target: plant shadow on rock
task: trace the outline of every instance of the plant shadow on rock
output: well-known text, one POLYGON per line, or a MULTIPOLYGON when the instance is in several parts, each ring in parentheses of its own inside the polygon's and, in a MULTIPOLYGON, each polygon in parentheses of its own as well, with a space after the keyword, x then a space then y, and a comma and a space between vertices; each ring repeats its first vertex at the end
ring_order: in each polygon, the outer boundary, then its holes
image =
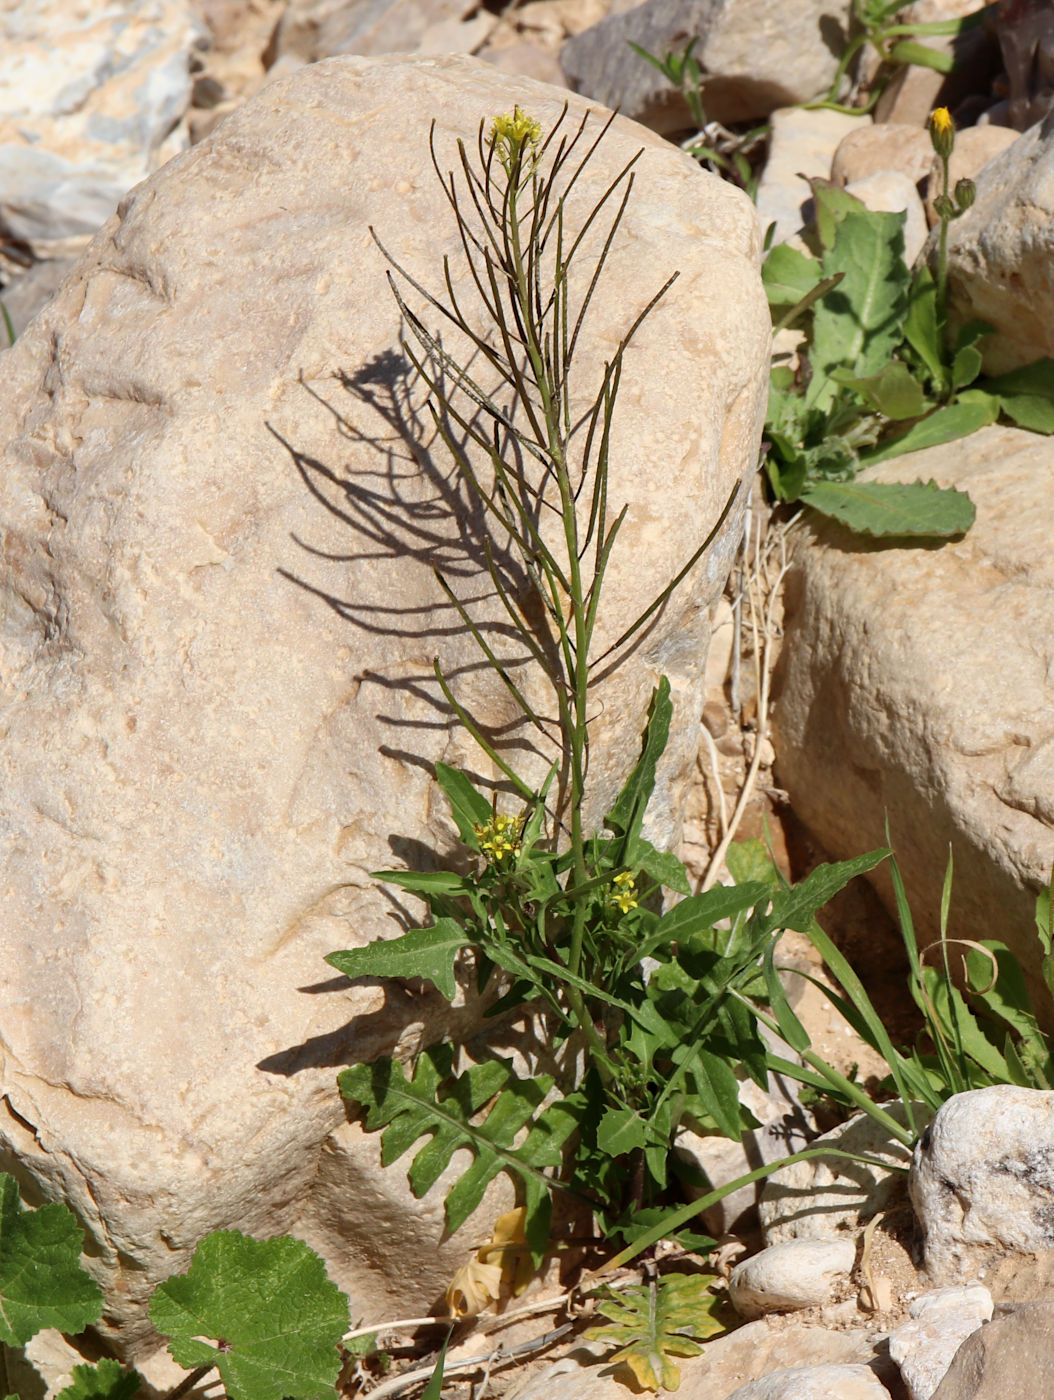
MULTIPOLYGON (((495 551, 486 512, 454 466, 443 470, 429 449, 439 435, 414 399, 414 369, 397 349, 379 353, 354 373, 339 372, 331 378, 376 422, 370 429, 359 425, 360 413, 336 404, 306 379, 301 386, 332 419, 337 438, 369 449, 376 467, 336 466, 306 453, 268 425, 289 456, 306 490, 359 544, 338 557, 294 536, 308 559, 302 574, 281 568, 277 572, 359 630, 437 649, 444 640, 468 635, 454 603, 433 586, 431 599, 407 605, 365 592, 340 597, 310 580, 311 558, 368 569, 372 560, 406 560, 408 579, 416 567, 442 577, 463 602, 486 600, 488 558, 501 570, 506 585, 536 622, 536 639, 557 666, 556 645, 523 564, 513 550, 495 551)), ((384 1003, 333 1031, 313 1037, 261 1060, 259 1069, 285 1077, 313 1068, 336 1068, 394 1053, 410 1028, 434 1015, 449 1034, 452 1009, 430 984, 415 979, 406 985, 360 977, 356 986, 383 988, 384 1003)), ((461 722, 430 669, 392 667, 389 673, 364 669, 360 680, 384 693, 404 692, 425 703, 435 716, 427 721, 400 718, 391 702, 379 705, 378 723, 399 731, 404 743, 381 746, 380 754, 435 777, 434 761, 413 746, 414 731, 455 734, 461 722)), ((396 862, 414 871, 434 871, 470 861, 470 853, 459 846, 441 851, 423 841, 392 832, 387 841, 396 862)), ((519 768, 531 756, 547 768, 551 761, 529 737, 523 716, 484 726, 489 742, 519 768)), ((476 623, 505 668, 512 673, 533 662, 512 626, 492 616, 476 623)), ((443 668, 448 682, 472 689, 473 680, 492 678, 490 663, 466 649, 469 660, 443 668)), ((390 886, 375 886, 400 933, 414 927, 419 917, 390 886)), ((305 995, 347 992, 353 983, 342 975, 298 988, 305 995)), ((465 1030, 478 1024, 483 1010, 471 993, 465 1008, 453 1013, 465 1030)), ((513 791, 508 780, 467 770, 473 782, 498 792, 513 791)), ((517 443, 510 439, 506 456, 522 470, 517 443)))
MULTIPOLYGON (((302 386, 333 418, 336 433, 343 439, 368 448, 380 466, 371 470, 334 468, 303 453, 276 433, 310 494, 365 545, 337 560, 351 567, 396 558, 425 569, 444 584, 466 605, 485 605, 494 595, 488 584, 488 560, 500 573, 507 589, 534 621, 536 640, 556 666, 557 642, 535 598, 534 586, 516 552, 495 542, 484 508, 454 464, 443 469, 430 451, 439 434, 414 402, 413 369, 401 353, 393 349, 377 355, 354 374, 340 373, 334 377, 349 395, 383 423, 389 432, 365 430, 305 380, 302 386)), ((468 635, 453 598, 437 596, 404 607, 388 598, 340 597, 317 587, 309 579, 281 569, 282 576, 315 596, 358 630, 427 644, 468 635)), ((365 670, 361 679, 386 691, 407 691, 434 711, 435 718, 423 724, 430 732, 455 732, 461 723, 430 668, 404 675, 365 670)), ((481 615, 475 606, 476 624, 505 670, 514 675, 532 663, 514 626, 498 617, 481 615)), ((509 708, 509 717, 480 725, 503 756, 537 755, 546 769, 551 761, 527 736, 525 720, 509 708)), ((476 650, 466 651, 471 659, 443 667, 449 681, 462 683, 473 700, 474 681, 493 679, 492 667, 476 650)), ((382 748, 384 755, 434 774, 434 762, 407 744, 382 748)), ((394 717, 391 705, 381 706, 378 722, 409 733, 423 723, 394 717)), ((502 444, 503 455, 518 474, 523 470, 520 449, 510 433, 502 444)), ((448 416, 442 426, 466 449, 470 438, 448 416)), ((512 790, 506 781, 474 773, 472 778, 499 791, 512 790)), ((333 560, 304 540, 295 540, 307 555, 333 560)), ((445 370, 433 361, 433 373, 443 383, 445 370)), ((449 858, 432 851, 433 862, 449 858)))

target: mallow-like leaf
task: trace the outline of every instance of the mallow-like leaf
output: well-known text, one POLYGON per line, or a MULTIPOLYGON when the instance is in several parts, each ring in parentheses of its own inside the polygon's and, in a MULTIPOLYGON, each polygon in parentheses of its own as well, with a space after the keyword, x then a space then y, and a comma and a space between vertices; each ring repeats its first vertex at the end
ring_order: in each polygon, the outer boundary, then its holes
POLYGON ((75 1334, 97 1320, 102 1310, 102 1291, 79 1263, 84 1237, 71 1211, 60 1203, 49 1203, 32 1212, 22 1209, 17 1184, 11 1176, 0 1173, 0 1344, 21 1346, 46 1327, 75 1334))
POLYGON ((348 1300, 327 1276, 323 1262, 304 1242, 285 1236, 261 1242, 235 1231, 215 1231, 199 1243, 188 1274, 167 1279, 153 1294, 149 1317, 158 1330, 170 1338, 168 1349, 178 1364, 189 1370, 204 1365, 217 1366, 230 1400, 332 1400, 341 1364, 338 1345, 349 1324, 348 1300))
POLYGON ((128 1370, 115 1360, 106 1358, 95 1365, 77 1365, 72 1368, 72 1384, 60 1392, 56 1400, 133 1400, 144 1380, 135 1369, 128 1370))

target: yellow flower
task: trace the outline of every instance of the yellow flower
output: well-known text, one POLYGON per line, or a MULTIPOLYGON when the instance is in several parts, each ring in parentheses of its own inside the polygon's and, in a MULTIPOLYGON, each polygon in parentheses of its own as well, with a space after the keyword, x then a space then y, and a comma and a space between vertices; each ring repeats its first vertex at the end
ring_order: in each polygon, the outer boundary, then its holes
POLYGON ((499 863, 507 856, 518 856, 522 850, 521 836, 524 818, 495 814, 487 824, 474 824, 474 829, 479 842, 480 850, 489 863, 499 863))
POLYGON ((505 114, 493 120, 489 137, 490 142, 508 175, 512 178, 513 172, 522 166, 526 156, 528 167, 534 164, 542 133, 540 123, 529 116, 516 106, 513 114, 505 114))
POLYGON ((635 878, 632 872, 624 871, 614 877, 612 881, 612 891, 609 897, 612 904, 616 906, 623 915, 639 905, 636 896, 635 878))
POLYGON ((931 142, 936 153, 945 160, 950 156, 954 146, 955 136, 955 124, 948 109, 944 107, 939 107, 932 112, 929 121, 929 127, 931 142))

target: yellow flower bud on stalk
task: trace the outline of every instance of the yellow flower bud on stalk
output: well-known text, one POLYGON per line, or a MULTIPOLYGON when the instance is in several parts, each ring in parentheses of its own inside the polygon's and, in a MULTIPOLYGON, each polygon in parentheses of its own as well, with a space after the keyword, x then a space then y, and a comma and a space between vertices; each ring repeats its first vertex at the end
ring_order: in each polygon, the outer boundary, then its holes
POLYGON ((946 163, 951 154, 954 147, 955 135, 955 124, 948 109, 944 107, 939 107, 932 112, 929 121, 929 128, 932 145, 938 156, 946 163))
POLYGON ((961 209, 957 210, 950 197, 949 159, 953 151, 955 142, 955 124, 947 107, 939 107, 932 112, 929 121, 929 133, 934 150, 941 162, 942 174, 942 190, 933 202, 940 224, 937 276, 937 313, 941 325, 945 325, 947 310, 947 240, 949 223, 961 209))

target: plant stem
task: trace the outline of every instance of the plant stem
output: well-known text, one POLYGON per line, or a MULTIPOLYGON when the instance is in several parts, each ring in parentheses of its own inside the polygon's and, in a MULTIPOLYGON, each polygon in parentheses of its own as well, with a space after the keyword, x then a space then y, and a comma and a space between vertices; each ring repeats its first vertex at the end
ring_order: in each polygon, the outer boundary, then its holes
MULTIPOLYGON (((940 216, 940 227, 938 253, 937 310, 939 324, 942 329, 946 326, 947 306, 948 255, 947 253, 949 218, 946 213, 940 216)), ((950 198, 950 185, 949 158, 942 155, 942 190, 945 201, 950 198)))
MULTIPOLYGON (((588 755, 587 703, 588 697, 590 630, 583 592, 576 505, 569 478, 565 443, 561 431, 559 386, 553 382, 542 352, 531 302, 529 280, 524 266, 519 208, 520 168, 517 164, 511 172, 508 190, 508 224, 514 290, 532 375, 540 395, 552 472, 558 487, 568 566, 569 599, 574 636, 572 643, 566 634, 566 620, 561 626, 564 655, 572 664, 569 726, 563 726, 570 745, 570 832, 574 886, 586 885, 588 877, 582 821, 582 806, 588 755)), ((566 990, 572 1014, 587 1042, 602 1080, 609 1086, 615 1079, 605 1042, 598 1032, 580 990, 570 985, 566 990)), ((574 977, 580 974, 587 911, 584 899, 576 899, 573 906, 571 938, 566 966, 574 977)), ((564 599, 552 598, 560 618, 564 599)), ((565 269, 558 265, 555 277, 565 277, 565 269)))

